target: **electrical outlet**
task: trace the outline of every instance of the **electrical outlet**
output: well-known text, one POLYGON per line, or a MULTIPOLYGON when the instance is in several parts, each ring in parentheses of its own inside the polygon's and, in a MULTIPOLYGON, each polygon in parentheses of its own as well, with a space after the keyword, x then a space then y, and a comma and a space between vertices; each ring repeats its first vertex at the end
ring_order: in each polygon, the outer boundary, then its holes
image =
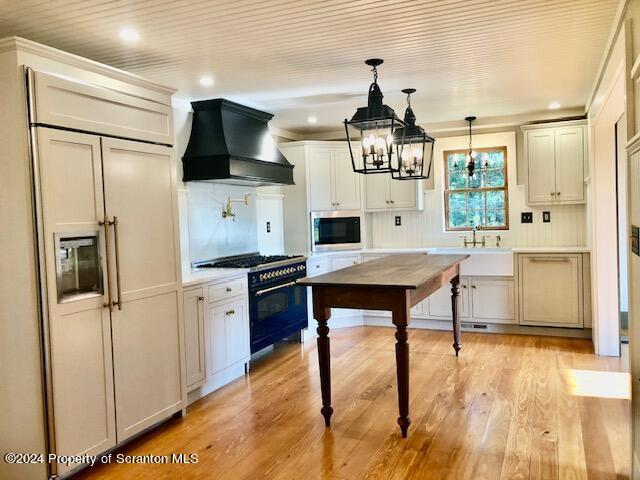
POLYGON ((521 223, 533 223, 533 216, 532 212, 521 212, 521 223))
POLYGON ((401 226, 401 216, 395 216, 395 226, 401 226))
POLYGON ((550 211, 543 211, 542 213, 543 223, 549 223, 551 222, 550 211))
POLYGON ((269 233, 271 232, 271 225, 269 221, 267 221, 266 224, 266 232, 269 233))

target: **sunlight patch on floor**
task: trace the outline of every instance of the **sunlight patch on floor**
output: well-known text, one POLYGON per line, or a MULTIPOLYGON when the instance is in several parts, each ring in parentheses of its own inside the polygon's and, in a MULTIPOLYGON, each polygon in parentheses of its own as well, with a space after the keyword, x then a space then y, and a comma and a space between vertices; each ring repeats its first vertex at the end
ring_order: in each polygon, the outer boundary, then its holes
POLYGON ((618 399, 630 399, 630 377, 628 373, 622 372, 599 371, 589 370, 567 369, 565 372, 565 380, 570 393, 576 396, 583 396, 618 399))

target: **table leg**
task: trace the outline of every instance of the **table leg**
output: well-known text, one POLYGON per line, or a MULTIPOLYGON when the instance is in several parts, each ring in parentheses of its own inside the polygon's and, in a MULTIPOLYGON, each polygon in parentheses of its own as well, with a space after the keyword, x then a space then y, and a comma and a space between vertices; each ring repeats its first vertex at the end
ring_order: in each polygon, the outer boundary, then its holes
POLYGON ((316 293, 314 288, 314 316, 318 323, 317 332, 318 334, 317 343, 322 399, 322 405, 321 412, 325 420, 325 426, 330 427, 330 419, 333 412, 331 405, 331 383, 330 360, 330 349, 328 320, 331 314, 330 309, 323 306, 321 300, 322 293, 316 293))
POLYGON ((452 310, 453 328, 454 340, 453 347, 455 351, 456 357, 457 357, 461 348, 460 337, 460 323, 459 314, 460 306, 459 302, 460 290, 459 282, 460 282, 459 276, 455 276, 451 281, 452 303, 452 310))
POLYGON ((411 423, 409 416, 409 349, 407 328, 410 306, 405 300, 399 309, 394 309, 392 321, 396 326, 396 330, 395 337, 397 341, 395 346, 396 354, 396 367, 397 373, 398 395, 399 415, 397 422, 401 429, 402 437, 406 439, 408 429, 411 423))

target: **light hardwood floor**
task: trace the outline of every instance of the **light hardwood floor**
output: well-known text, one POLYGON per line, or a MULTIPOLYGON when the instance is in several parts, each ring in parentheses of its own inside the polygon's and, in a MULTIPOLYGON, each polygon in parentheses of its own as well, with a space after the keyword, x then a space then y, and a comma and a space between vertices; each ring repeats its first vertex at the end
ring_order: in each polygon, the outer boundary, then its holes
POLYGON ((624 398, 627 379, 625 359, 595 357, 590 341, 544 337, 462 333, 463 348, 459 359, 455 359, 449 332, 410 330, 411 368, 410 414, 412 421, 408 439, 402 439, 396 422, 397 406, 393 329, 375 327, 356 327, 331 331, 334 415, 331 429, 325 429, 322 416, 315 341, 302 345, 284 344, 252 365, 252 373, 192 405, 185 418, 172 420, 118 451, 127 455, 197 453, 200 461, 194 465, 106 465, 83 471, 77 478, 96 479, 322 479, 527 479, 621 479, 629 477, 629 401, 624 398))

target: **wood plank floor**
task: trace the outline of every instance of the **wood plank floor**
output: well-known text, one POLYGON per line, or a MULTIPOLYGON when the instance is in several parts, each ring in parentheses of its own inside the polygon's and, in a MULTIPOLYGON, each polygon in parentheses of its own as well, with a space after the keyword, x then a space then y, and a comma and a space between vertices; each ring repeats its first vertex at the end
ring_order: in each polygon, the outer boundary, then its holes
POLYGON ((102 465, 80 473, 76 478, 91 479, 321 479, 581 479, 628 479, 630 468, 629 400, 623 398, 626 390, 626 359, 593 356, 591 342, 586 340, 528 336, 463 333, 463 349, 458 360, 454 356, 449 332, 410 330, 409 338, 411 353, 411 384, 410 413, 412 421, 408 439, 401 439, 396 422, 397 410, 393 329, 376 327, 356 327, 331 331, 334 412, 331 429, 325 429, 319 409, 321 405, 315 343, 281 345, 252 365, 252 373, 190 406, 187 417, 173 420, 119 450, 129 455, 185 453, 198 453, 198 464, 102 465))

